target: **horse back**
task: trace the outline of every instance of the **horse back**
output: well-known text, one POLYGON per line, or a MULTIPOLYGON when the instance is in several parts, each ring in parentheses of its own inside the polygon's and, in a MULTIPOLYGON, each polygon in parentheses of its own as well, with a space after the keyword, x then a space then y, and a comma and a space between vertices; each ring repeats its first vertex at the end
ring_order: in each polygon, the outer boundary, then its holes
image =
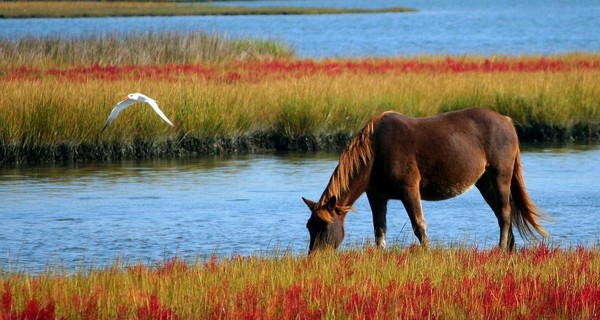
POLYGON ((382 114, 374 129, 373 136, 373 147, 376 155, 373 170, 373 187, 394 190, 419 186, 423 199, 436 200, 446 199, 460 194, 473 185, 486 170, 511 170, 518 147, 518 141, 514 127, 510 119, 495 112, 484 108, 472 108, 425 118, 412 118, 392 111, 382 114))

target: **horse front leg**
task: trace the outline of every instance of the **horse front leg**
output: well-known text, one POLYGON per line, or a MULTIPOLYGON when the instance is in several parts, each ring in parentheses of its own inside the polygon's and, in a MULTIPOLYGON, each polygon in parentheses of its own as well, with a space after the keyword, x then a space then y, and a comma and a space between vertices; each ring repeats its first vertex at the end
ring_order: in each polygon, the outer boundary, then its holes
POLYGON ((415 187, 406 191, 403 199, 401 199, 410 219, 413 230, 414 233, 419 240, 423 248, 428 249, 430 248, 426 231, 426 224, 422 209, 419 188, 415 187))
POLYGON ((386 240, 387 222, 386 220, 388 199, 374 194, 367 193, 367 197, 372 211, 374 231, 375 235, 375 241, 377 246, 382 248, 386 248, 386 240))

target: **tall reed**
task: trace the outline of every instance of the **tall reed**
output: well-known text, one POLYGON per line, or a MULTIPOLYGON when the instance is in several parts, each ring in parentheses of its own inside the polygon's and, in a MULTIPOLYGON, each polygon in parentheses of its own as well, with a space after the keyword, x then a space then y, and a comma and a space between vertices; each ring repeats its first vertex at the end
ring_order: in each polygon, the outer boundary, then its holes
POLYGON ((34 37, 30 36, 12 39, 0 39, 0 61, 2 61, 2 68, 24 66, 31 67, 61 67, 75 65, 100 65, 104 66, 125 65, 199 64, 222 62, 235 60, 286 58, 293 58, 293 52, 288 46, 273 40, 265 40, 249 38, 232 38, 217 34, 209 34, 203 31, 183 32, 163 32, 130 33, 122 35, 113 34, 86 35, 71 37, 56 36, 40 37, 34 37))

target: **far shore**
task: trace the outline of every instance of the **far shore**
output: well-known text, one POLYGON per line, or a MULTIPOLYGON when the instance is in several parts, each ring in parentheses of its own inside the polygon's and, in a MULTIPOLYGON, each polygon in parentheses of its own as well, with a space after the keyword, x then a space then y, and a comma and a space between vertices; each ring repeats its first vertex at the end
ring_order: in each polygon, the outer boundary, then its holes
POLYGON ((0 18, 64 18, 87 17, 120 17, 143 16, 196 16, 219 15, 304 15, 327 14, 354 14, 415 12, 415 8, 393 7, 378 9, 344 8, 312 7, 255 7, 233 6, 219 6, 203 3, 153 2, 141 2, 119 1, 115 2, 77 1, 18 1, 14 2, 0 2, 0 18))

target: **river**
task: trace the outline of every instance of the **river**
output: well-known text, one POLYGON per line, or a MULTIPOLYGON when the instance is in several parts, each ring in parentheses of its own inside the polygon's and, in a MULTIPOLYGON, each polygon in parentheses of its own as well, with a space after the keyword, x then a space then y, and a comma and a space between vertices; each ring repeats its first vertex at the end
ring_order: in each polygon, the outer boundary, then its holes
MULTIPOLYGON (((4 168, 0 170, 0 192, 5 200, 0 203, 0 258, 3 270, 42 270, 47 266, 67 266, 71 268, 92 264, 104 266, 119 258, 129 262, 152 262, 177 255, 187 259, 203 258, 215 253, 221 256, 257 254, 286 250, 301 255, 307 250, 308 236, 305 225, 309 212, 300 197, 318 199, 337 163, 338 154, 320 153, 297 154, 293 153, 143 162, 123 162, 4 168)), ((550 244, 566 246, 578 244, 597 245, 599 237, 600 191, 597 184, 600 177, 600 145, 563 147, 526 146, 522 155, 526 184, 531 196, 554 220, 543 223, 551 235, 550 244)), ((423 202, 431 241, 442 245, 457 243, 470 246, 491 247, 496 246, 499 231, 495 217, 475 188, 465 194, 451 200, 436 202, 423 202)), ((348 213, 344 245, 354 245, 373 240, 372 221, 368 204, 364 195, 356 204, 356 213, 348 213)), ((399 201, 391 201, 388 216, 388 241, 407 245, 417 241, 412 233, 407 215, 399 201)), ((524 242, 518 237, 518 246, 524 242)))

